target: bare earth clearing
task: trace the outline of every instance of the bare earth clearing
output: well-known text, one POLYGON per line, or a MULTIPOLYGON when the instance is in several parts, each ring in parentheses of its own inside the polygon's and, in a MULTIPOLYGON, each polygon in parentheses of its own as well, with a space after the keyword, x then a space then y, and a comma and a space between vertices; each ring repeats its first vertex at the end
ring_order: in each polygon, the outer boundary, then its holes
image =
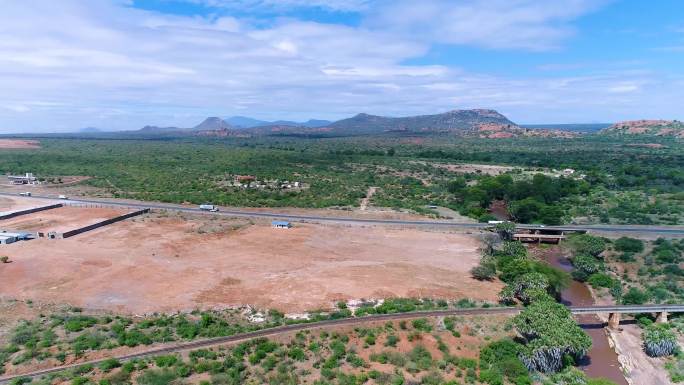
MULTIPOLYGON (((161 312, 248 304, 291 312, 328 308, 337 300, 397 296, 463 298, 494 301, 501 285, 494 283, 482 283, 471 278, 467 271, 478 262, 478 239, 464 234, 375 227, 357 227, 301 225, 289 230, 271 228, 268 223, 252 224, 245 220, 240 221, 198 216, 190 219, 153 216, 124 221, 67 239, 59 240, 40 239, 3 246, 3 250, 14 262, 0 267, 0 296, 41 302, 66 303, 78 306, 136 313, 161 312)), ((75 210, 88 211, 92 209, 67 208, 68 216, 75 219, 102 214, 75 215, 75 210)))
POLYGON ((34 149, 41 148, 39 141, 33 140, 11 139, 0 139, 0 149, 34 149))
POLYGON ((0 227, 8 229, 26 231, 52 231, 63 232, 95 223, 111 218, 125 214, 128 210, 115 209, 109 208, 95 208, 62 207, 21 216, 7 220, 1 222, 0 227))
MULTIPOLYGON (((31 208, 36 207, 44 206, 55 203, 47 200, 38 200, 34 199, 30 200, 18 198, 10 197, 0 197, 0 214, 4 214, 31 208)), ((4 222, 0 225, 0 226, 4 226, 4 222)))

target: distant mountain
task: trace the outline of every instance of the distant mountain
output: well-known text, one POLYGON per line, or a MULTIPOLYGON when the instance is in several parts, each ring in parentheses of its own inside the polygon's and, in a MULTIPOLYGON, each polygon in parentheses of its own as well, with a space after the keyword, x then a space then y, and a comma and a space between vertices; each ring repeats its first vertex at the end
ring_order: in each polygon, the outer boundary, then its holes
POLYGON ((96 127, 85 127, 80 129, 79 128, 78 132, 83 133, 99 133, 104 131, 96 127))
POLYGON ((249 128, 269 126, 282 126, 305 127, 321 127, 329 124, 332 122, 325 120, 321 120, 311 119, 305 122, 299 122, 286 120, 268 121, 260 120, 242 116, 235 116, 225 119, 225 122, 236 128, 249 128))
POLYGON ((309 127, 314 128, 323 127, 331 124, 333 122, 326 120, 315 119, 311 119, 307 121, 302 123, 301 125, 305 127, 309 127))
POLYGON ((243 116, 233 116, 224 120, 229 124, 237 128, 249 128, 268 125, 271 122, 251 118, 243 116))
POLYGON ((402 117, 386 117, 362 113, 353 117, 333 122, 322 120, 311 120, 304 122, 283 121, 267 122, 246 117, 236 116, 224 120, 218 117, 209 117, 193 128, 160 127, 150 126, 143 127, 139 132, 147 134, 182 135, 191 135, 211 137, 239 137, 273 135, 306 136, 340 136, 373 135, 387 133, 406 134, 410 135, 417 134, 426 135, 444 133, 453 135, 489 138, 506 138, 522 136, 571 137, 578 135, 571 132, 554 129, 529 129, 520 127, 497 111, 486 109, 474 109, 472 110, 454 110, 439 114, 402 117), (255 127, 251 124, 261 124, 255 127))
POLYGON ((176 132, 183 131, 183 129, 182 128, 174 127, 161 127, 155 126, 147 125, 137 131, 148 133, 161 132, 176 132))
POLYGON ((684 138, 684 123, 677 120, 636 120, 632 121, 625 121, 616 123, 600 132, 603 134, 616 135, 641 135, 662 136, 684 138))
POLYGON ((471 134, 516 130, 520 129, 517 125, 496 111, 485 109, 475 109, 473 110, 455 110, 439 114, 402 117, 388 117, 372 115, 361 113, 351 118, 340 120, 329 125, 333 132, 352 134, 374 134, 391 131, 418 132, 453 132, 463 134, 471 134))
POLYGON ((208 117, 202 122, 198 125, 192 128, 195 131, 201 131, 222 130, 228 130, 234 128, 230 124, 220 118, 216 117, 208 117))

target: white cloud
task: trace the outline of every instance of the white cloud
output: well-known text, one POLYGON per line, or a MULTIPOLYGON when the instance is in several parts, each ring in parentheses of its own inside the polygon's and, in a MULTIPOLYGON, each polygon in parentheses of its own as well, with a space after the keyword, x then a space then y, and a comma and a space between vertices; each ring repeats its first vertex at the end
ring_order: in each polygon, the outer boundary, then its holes
POLYGON ((294 7, 309 8, 320 8, 334 11, 355 12, 365 10, 374 2, 371 0, 186 0, 195 3, 199 3, 211 7, 216 7, 232 9, 264 8, 273 10, 286 9, 294 7))
POLYGON ((396 0, 387 2, 382 6, 372 10, 367 20, 367 24, 376 28, 389 29, 398 33, 414 35, 433 42, 448 44, 462 44, 499 49, 512 49, 545 50, 557 48, 562 41, 575 33, 570 21, 597 8, 606 1, 600 0, 579 0, 555 1, 523 0, 465 0, 461 1, 439 0, 414 1, 410 0, 396 0))
MULTIPOLYGON (((442 41, 482 45, 491 37, 493 46, 511 45, 530 49, 553 46, 559 42, 555 37, 533 47, 534 36, 558 20, 562 24, 587 8, 579 1, 569 2, 567 14, 551 6, 531 7, 531 2, 515 0, 525 9, 535 9, 529 16, 516 15, 510 27, 498 16, 473 36, 465 36, 465 25, 426 28, 428 37, 406 33, 418 27, 425 16, 417 15, 398 30, 382 25, 409 9, 407 3, 397 3, 396 13, 383 18, 369 11, 368 21, 357 27, 288 19, 275 20, 266 27, 243 19, 168 15, 131 8, 123 1, 36 0, 29 2, 7 2, 0 14, 0 120, 1 132, 69 130, 92 125, 108 129, 134 129, 148 124, 192 126, 205 117, 236 113, 270 119, 338 118, 361 112, 395 115, 430 113, 456 108, 493 107, 519 121, 587 121, 612 116, 622 119, 649 108, 655 111, 679 111, 681 79, 659 79, 649 72, 607 71, 589 76, 525 78, 514 79, 471 73, 446 65, 407 65, 402 63, 427 53, 435 35, 442 41), (497 35, 510 29, 519 29, 526 38, 515 42, 497 35), (452 31, 443 37, 437 31, 452 31), (646 99, 638 95, 653 95, 646 99)), ((445 10, 466 14, 482 3, 469 1, 445 10)), ((432 7, 443 7, 445 2, 431 1, 432 7)), ((425 14, 432 15, 435 9, 426 7, 425 14)), ((488 18, 477 16, 483 24, 488 18)))

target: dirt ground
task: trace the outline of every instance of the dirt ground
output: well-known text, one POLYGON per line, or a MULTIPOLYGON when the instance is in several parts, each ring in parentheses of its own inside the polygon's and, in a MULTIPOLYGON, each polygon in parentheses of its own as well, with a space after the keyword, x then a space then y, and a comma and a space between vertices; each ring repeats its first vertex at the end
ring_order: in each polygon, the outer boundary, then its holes
POLYGON ((619 356, 619 360, 623 367, 626 373, 626 379, 630 385, 652 384, 667 385, 674 384, 669 378, 668 373, 664 367, 665 359, 649 357, 643 350, 641 334, 641 328, 635 324, 625 324, 620 326, 620 330, 614 330, 608 329, 609 337, 615 349, 619 356))
POLYGON ((26 199, 17 197, 0 197, 0 214, 4 214, 16 211, 53 204, 52 202, 47 200, 26 199))
POLYGON ((431 166, 445 169, 451 172, 464 173, 480 173, 494 176, 510 171, 516 168, 509 166, 497 165, 477 164, 455 163, 429 163, 422 161, 414 161, 409 163, 423 164, 430 164, 431 166))
POLYGON ((77 306, 138 314, 248 304, 264 308, 277 308, 288 313, 330 307, 338 300, 399 296, 461 298, 494 301, 501 285, 473 280, 468 272, 479 260, 477 237, 467 234, 375 227, 297 224, 293 229, 273 229, 267 222, 257 223, 198 216, 189 221, 176 216, 162 217, 155 214, 121 222, 67 239, 57 240, 40 239, 3 246, 3 252, 14 262, 0 267, 0 296, 38 302, 67 303, 77 306))
POLYGON ((71 230, 95 223, 127 213, 130 210, 125 210, 109 208, 89 208, 71 207, 67 206, 25 215, 10 219, 1 221, 0 226, 4 229, 37 232, 46 232, 50 231, 63 232, 71 230))
POLYGON ((41 148, 39 141, 33 140, 11 139, 0 139, 0 149, 34 149, 41 148))

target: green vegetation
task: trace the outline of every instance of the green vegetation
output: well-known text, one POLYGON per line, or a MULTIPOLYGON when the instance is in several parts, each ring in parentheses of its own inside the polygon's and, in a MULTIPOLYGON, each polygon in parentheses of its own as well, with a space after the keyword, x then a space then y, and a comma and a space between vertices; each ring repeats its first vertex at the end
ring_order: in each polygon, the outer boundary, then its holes
POLYGON ((0 154, 0 171, 17 173, 30 170, 48 181, 59 184, 66 175, 91 176, 86 183, 116 197, 169 202, 212 203, 223 205, 273 207, 356 207, 371 185, 381 187, 371 200, 372 205, 408 210, 427 215, 438 215, 426 206, 439 205, 483 221, 494 218, 488 210, 493 201, 502 201, 515 221, 554 224, 576 220, 594 222, 632 223, 680 223, 684 212, 684 197, 681 192, 684 181, 684 150, 667 138, 653 139, 665 145, 659 149, 631 145, 635 138, 605 137, 596 136, 574 139, 517 138, 496 140, 496 148, 492 148, 492 140, 440 136, 420 138, 419 142, 389 135, 358 138, 307 138, 282 137, 206 139, 196 138, 153 140, 41 139, 41 149, 7 151, 0 154), (234 175, 254 175, 261 180, 302 182, 306 189, 246 188, 232 185, 234 175), (458 163, 500 164, 514 166, 501 175, 491 176, 478 167, 459 169, 458 163), (570 167, 576 171, 567 177, 555 171, 570 167))
MULTIPOLYGON (((114 385, 134 383, 148 385, 197 383, 204 384, 265 384, 284 385, 304 383, 342 385, 419 383, 423 384, 448 385, 485 383, 478 376, 479 360, 464 357, 477 352, 477 346, 472 346, 473 341, 482 342, 485 337, 484 331, 473 333, 469 343, 462 341, 449 332, 437 331, 432 319, 417 319, 402 326, 394 322, 371 328, 357 328, 352 331, 336 332, 301 332, 282 343, 262 338, 241 343, 235 346, 193 350, 187 356, 175 354, 132 360, 122 364, 114 360, 108 360, 97 366, 86 365, 59 373, 47 375, 41 379, 21 381, 37 385, 56 382, 65 383, 114 385), (371 335, 378 344, 365 343, 371 335), (407 350, 394 347, 401 343, 407 350), (395 342, 389 342, 392 335, 395 342)), ((494 328, 497 321, 491 320, 452 318, 452 331, 464 331, 468 329, 494 328)), ((527 378, 526 370, 519 362, 516 369, 494 363, 499 368, 522 379, 527 378)), ((500 355, 500 349, 492 344, 491 354, 500 355)), ((529 380, 519 384, 531 384, 529 380)), ((488 363, 497 358, 490 357, 488 363)))
POLYGON ((547 298, 534 301, 520 314, 514 318, 514 323, 518 331, 525 339, 525 350, 521 353, 520 358, 529 370, 535 370, 547 373, 556 372, 563 368, 565 358, 570 357, 573 363, 587 353, 592 344, 591 339, 575 322, 568 308, 547 298))
MULTIPOLYGON (((9 361, 14 365, 28 364, 34 361, 54 359, 63 363, 69 358, 78 358, 91 351, 112 349, 123 346, 130 347, 160 343, 226 336, 288 324, 320 321, 372 314, 384 314, 453 308, 476 307, 476 303, 466 299, 454 301, 406 298, 389 298, 381 304, 373 303, 365 304, 356 310, 354 315, 350 309, 340 305, 338 311, 326 312, 311 312, 308 320, 304 319, 296 320, 284 318, 282 313, 275 311, 268 311, 264 322, 252 323, 238 310, 214 311, 195 311, 189 314, 158 315, 133 319, 127 317, 103 315, 86 315, 78 308, 46 316, 30 321, 23 321, 12 331, 9 344, 0 349, 0 372, 9 361)), ((415 329, 430 332, 431 325, 424 318, 411 322, 415 329)), ((103 363, 102 370, 111 370, 120 364, 115 361, 103 363)), ((367 340, 368 345, 375 345, 375 336, 368 336, 367 340)), ((173 365, 156 362, 157 366, 164 367, 173 365)), ((301 356, 298 352, 293 351, 294 359, 301 356)), ((175 360, 173 357, 159 357, 164 360, 175 360)))
POLYGON ((675 333, 668 324, 651 324, 645 328, 642 335, 644 346, 644 350, 650 357, 658 357, 671 355, 676 353, 679 348, 677 342, 677 338, 675 333))

